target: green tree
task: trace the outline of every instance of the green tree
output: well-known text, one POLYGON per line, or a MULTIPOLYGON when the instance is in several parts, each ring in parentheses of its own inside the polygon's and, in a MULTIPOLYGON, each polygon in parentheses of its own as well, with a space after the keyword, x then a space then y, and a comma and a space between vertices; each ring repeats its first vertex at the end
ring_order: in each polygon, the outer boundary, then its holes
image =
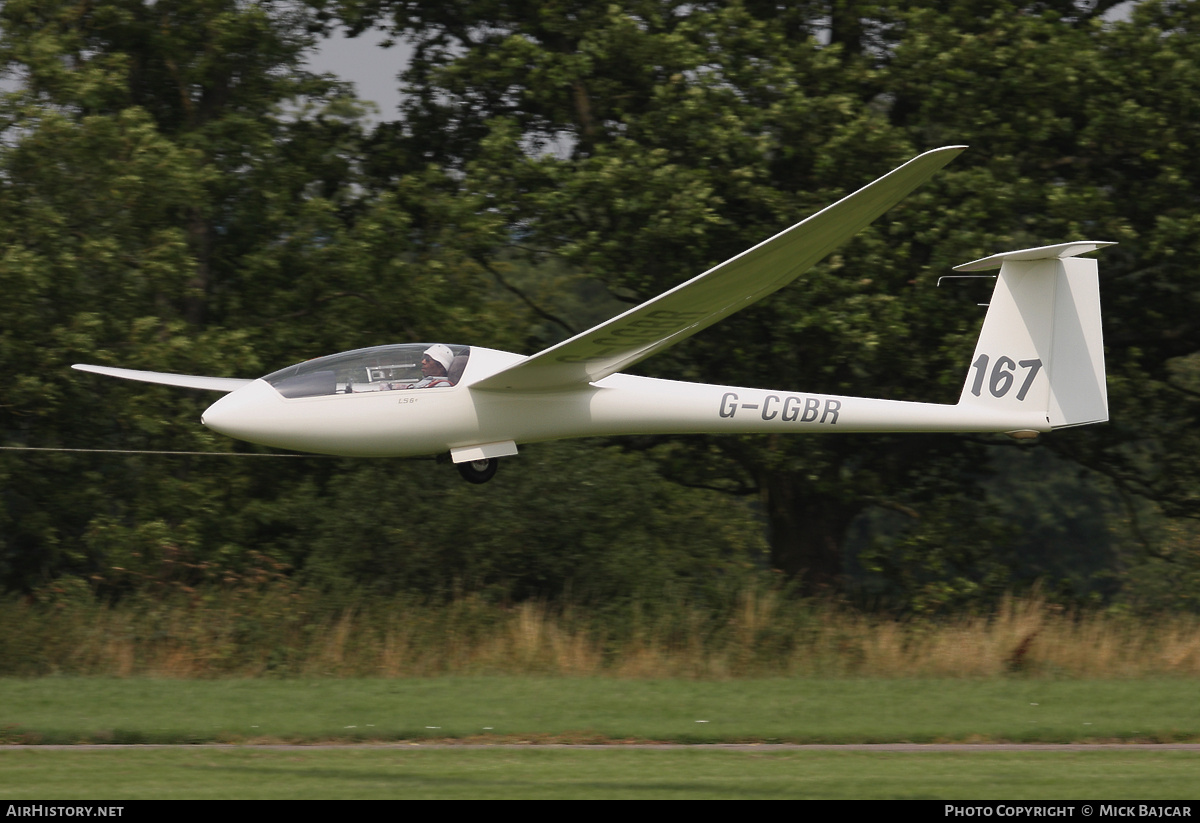
POLYGON ((727 515, 715 524, 647 510, 653 500, 673 512, 687 493, 665 486, 636 459, 598 456, 606 481, 596 495, 609 510, 597 514, 574 498, 586 469, 569 446, 531 450, 528 472, 504 475, 475 500, 448 467, 425 462, 235 459, 203 456, 214 451, 255 452, 209 434, 197 421, 210 396, 72 373, 69 364, 82 361, 162 371, 251 377, 315 355, 397 340, 448 340, 516 347, 529 321, 526 304, 493 299, 485 269, 521 276, 518 265, 478 259, 477 248, 490 248, 503 220, 474 196, 462 196, 455 177, 381 131, 368 140, 358 103, 341 84, 303 69, 316 22, 296 4, 229 0, 7 2, 0 10, 0 68, 12 82, 0 103, 0 272, 7 300, 0 308, 0 363, 11 381, 0 411, 0 441, 7 446, 198 451, 186 456, 5 452, 0 458, 0 587, 30 591, 66 574, 84 577, 103 595, 237 581, 263 568, 290 567, 304 581, 342 592, 416 592, 445 597, 467 586, 507 595, 617 597, 663 585, 702 586, 742 570, 761 543, 727 515))
MULTIPOLYGON (((1081 237, 1122 241, 1103 261, 1115 425, 1047 438, 1051 447, 1192 513, 1194 404, 1171 378, 1171 362, 1195 349, 1194 169, 1196 5, 1176 2, 1139 3, 1129 21, 1103 19, 1114 2, 864 3, 677 2, 433 3, 416 0, 346 0, 315 4, 356 31, 377 24, 414 43, 416 56, 405 74, 405 120, 391 132, 408 150, 457 170, 464 196, 500 217, 475 254, 512 255, 514 247, 557 258, 631 303, 646 299, 740 251, 928 147, 967 142, 970 150, 934 181, 791 287, 641 366, 652 374, 727 383, 954 402, 980 317, 971 300, 933 287, 952 265, 994 252, 1081 237), (1146 436, 1145 421, 1181 439, 1146 436)), ((1000 444, 972 437, 863 437, 837 438, 717 438, 661 449, 665 469, 683 481, 760 495, 770 523, 774 566, 818 586, 839 582, 849 526, 869 507, 932 512, 951 490, 968 506, 979 505, 972 474, 1000 444)))
MULTIPOLYGON (((310 21, 290 4, 213 0, 16 2, 0 9, 0 66, 16 85, 0 102, 0 228, 6 301, 0 309, 0 361, 12 380, 0 418, 5 445, 208 451, 230 448, 196 424, 209 396, 79 376, 68 367, 78 361, 187 373, 254 376, 306 357, 383 341, 398 333, 431 340, 467 328, 475 267, 440 248, 438 175, 399 181, 386 193, 363 195, 360 106, 339 83, 304 71, 310 21), (411 203, 418 203, 425 222, 418 226, 411 203)), ((193 573, 206 561, 233 564, 289 527, 276 521, 282 501, 311 474, 330 471, 316 463, 282 475, 262 461, 26 453, 3 456, 0 567, 6 585, 30 588, 65 570, 108 581, 117 567, 151 575, 167 555, 193 559, 193 573)))

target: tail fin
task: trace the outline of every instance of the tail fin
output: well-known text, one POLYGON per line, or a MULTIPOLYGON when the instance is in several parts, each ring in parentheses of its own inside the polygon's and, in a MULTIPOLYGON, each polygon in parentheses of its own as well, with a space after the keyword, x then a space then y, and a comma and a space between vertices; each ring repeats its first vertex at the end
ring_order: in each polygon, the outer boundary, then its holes
POLYGON ((1044 410, 1051 429, 1107 421, 1108 411, 1096 260, 1075 257, 1112 244, 1105 242, 1075 242, 999 254, 956 267, 955 271, 974 271, 1001 268, 959 404, 1017 411, 1044 410))

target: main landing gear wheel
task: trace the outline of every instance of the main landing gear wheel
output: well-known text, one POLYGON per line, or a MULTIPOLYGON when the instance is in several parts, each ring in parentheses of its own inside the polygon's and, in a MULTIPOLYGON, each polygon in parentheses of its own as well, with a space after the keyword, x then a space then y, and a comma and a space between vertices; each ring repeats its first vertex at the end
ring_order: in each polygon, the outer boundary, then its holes
POLYGON ((498 466, 498 458, 487 458, 479 460, 457 463, 456 467, 462 477, 469 482, 475 484, 482 484, 488 482, 496 473, 498 466))

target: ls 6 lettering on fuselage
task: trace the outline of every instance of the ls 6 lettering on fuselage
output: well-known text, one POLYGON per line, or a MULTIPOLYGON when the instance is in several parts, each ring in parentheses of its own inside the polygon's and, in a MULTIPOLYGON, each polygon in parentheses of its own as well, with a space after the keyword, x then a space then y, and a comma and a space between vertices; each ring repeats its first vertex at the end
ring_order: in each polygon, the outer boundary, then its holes
POLYGON ((733 392, 726 392, 721 397, 718 413, 721 418, 734 418, 739 410, 756 411, 760 414, 762 420, 769 421, 778 418, 784 422, 795 422, 808 423, 812 422, 836 424, 841 406, 841 401, 831 398, 825 398, 823 408, 820 398, 789 395, 782 397, 773 394, 765 396, 761 403, 757 402, 739 401, 739 395, 733 392))

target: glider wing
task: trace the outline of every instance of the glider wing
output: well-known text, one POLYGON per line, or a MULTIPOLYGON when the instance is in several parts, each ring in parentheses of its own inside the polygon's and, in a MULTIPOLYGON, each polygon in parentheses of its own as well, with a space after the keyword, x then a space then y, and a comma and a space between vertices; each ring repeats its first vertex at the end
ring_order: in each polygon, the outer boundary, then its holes
POLYGON ((573 387, 602 379, 687 338, 739 310, 782 288, 903 199, 967 147, 949 146, 924 153, 845 198, 716 267, 604 323, 472 384, 474 390, 548 390, 573 387))
POLYGON ((228 393, 255 381, 248 379, 227 378, 173 374, 80 364, 74 364, 72 368, 82 371, 120 378, 180 387, 217 391, 228 393))

